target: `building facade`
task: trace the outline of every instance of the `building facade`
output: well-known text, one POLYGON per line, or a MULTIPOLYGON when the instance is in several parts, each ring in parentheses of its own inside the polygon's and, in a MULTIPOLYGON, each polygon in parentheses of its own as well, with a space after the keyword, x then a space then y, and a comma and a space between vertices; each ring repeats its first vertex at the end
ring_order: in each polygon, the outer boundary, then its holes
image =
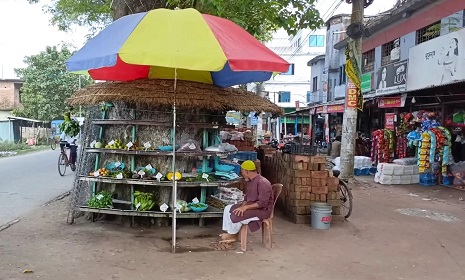
MULTIPOLYGON (((270 80, 263 84, 261 91, 266 98, 283 108, 285 112, 295 111, 298 108, 306 107, 310 100, 312 89, 314 84, 309 73, 308 61, 325 53, 326 45, 326 31, 323 29, 313 31, 309 30, 301 30, 294 36, 290 36, 283 30, 278 31, 273 38, 274 39, 265 45, 290 63, 289 70, 285 73, 277 75, 270 80)), ((273 131, 279 131, 283 133, 294 133, 303 129, 309 126, 309 119, 307 116, 299 126, 294 125, 296 119, 290 118, 274 120, 274 126, 273 131)))
MULTIPOLYGON (((398 2, 397 6, 387 12, 367 20, 368 36, 363 38, 361 65, 362 69, 361 86, 365 101, 363 113, 359 113, 358 130, 368 135, 377 129, 391 127, 394 115, 421 110, 433 111, 439 115, 442 123, 446 122, 458 110, 465 110, 465 19, 465 1, 447 0, 409 0, 398 2)), ((321 71, 322 59, 309 61, 312 73, 320 72, 323 86, 327 74, 327 94, 319 99, 320 92, 315 92, 315 104, 310 104, 315 114, 326 119, 325 126, 325 136, 326 140, 340 133, 334 128, 339 126, 338 116, 334 111, 342 115, 344 110, 343 106, 346 92, 345 49, 349 39, 345 38, 335 43, 333 47, 336 51, 327 51, 324 59, 326 68, 321 71)), ((328 31, 332 28, 331 22, 328 22, 328 31)))
POLYGON ((20 94, 20 90, 22 86, 23 81, 16 79, 1 79, 0 82, 0 120, 7 120, 7 117, 10 116, 12 111, 17 108, 21 106, 20 94))

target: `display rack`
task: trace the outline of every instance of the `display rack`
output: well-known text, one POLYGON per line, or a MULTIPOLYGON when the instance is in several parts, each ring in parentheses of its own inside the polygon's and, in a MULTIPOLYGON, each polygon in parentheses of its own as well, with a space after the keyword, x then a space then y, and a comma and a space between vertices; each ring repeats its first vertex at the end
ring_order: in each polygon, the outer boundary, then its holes
MULTIPOLYGON (((80 175, 78 179, 85 182, 92 183, 92 197, 96 194, 98 184, 119 184, 131 186, 131 201, 114 200, 114 202, 130 205, 130 210, 103 208, 92 208, 83 205, 77 207, 80 211, 85 212, 136 217, 153 217, 168 218, 173 216, 172 212, 152 211, 137 211, 134 206, 134 186, 140 185, 152 187, 172 187, 173 181, 163 181, 144 179, 117 179, 105 177, 96 177, 80 175)), ((132 126, 132 141, 136 141, 137 128, 140 126, 163 126, 170 127, 173 123, 147 120, 130 120, 106 119, 107 115, 107 111, 104 111, 100 120, 96 119, 92 120, 92 125, 99 126, 98 142, 104 139, 105 126, 118 125, 132 126)), ((136 169, 135 158, 138 156, 174 156, 172 151, 167 152, 158 150, 130 150, 99 148, 84 148, 86 153, 96 153, 95 170, 99 168, 102 154, 115 154, 126 155, 130 157, 130 165, 131 171, 136 169)), ((201 188, 200 202, 205 203, 207 196, 207 189, 222 186, 228 186, 239 182, 240 178, 236 180, 207 182, 202 181, 186 182, 178 181, 177 186, 181 188, 201 188)), ((188 127, 203 128, 202 140, 203 144, 203 151, 211 144, 218 144, 218 137, 209 137, 208 129, 230 128, 235 126, 202 123, 178 123, 176 127, 188 127)), ((190 212, 178 213, 175 217, 182 218, 199 218, 199 225, 204 226, 204 218, 222 217, 223 210, 210 206, 203 212, 190 212)), ((203 157, 201 173, 207 171, 209 157, 221 157, 230 155, 236 152, 212 152, 204 151, 202 152, 175 152, 176 157, 203 157)))

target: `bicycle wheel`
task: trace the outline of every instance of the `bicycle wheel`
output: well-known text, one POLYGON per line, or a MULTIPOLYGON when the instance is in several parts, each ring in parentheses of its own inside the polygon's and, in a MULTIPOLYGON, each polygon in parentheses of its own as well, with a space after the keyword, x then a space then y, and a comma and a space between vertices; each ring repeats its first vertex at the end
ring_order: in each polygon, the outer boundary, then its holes
POLYGON ((64 176, 66 172, 66 170, 68 163, 68 159, 66 154, 64 153, 60 153, 58 160, 58 169, 60 176, 64 176))
POLYGON ((56 149, 56 144, 57 146, 56 140, 52 140, 51 145, 51 149, 54 150, 56 149))
POLYGON ((347 219, 351 214, 353 205, 352 200, 353 199, 352 194, 349 188, 345 182, 341 180, 340 180, 339 184, 339 188, 341 195, 340 200, 341 198, 342 203, 341 208, 341 214, 347 219))

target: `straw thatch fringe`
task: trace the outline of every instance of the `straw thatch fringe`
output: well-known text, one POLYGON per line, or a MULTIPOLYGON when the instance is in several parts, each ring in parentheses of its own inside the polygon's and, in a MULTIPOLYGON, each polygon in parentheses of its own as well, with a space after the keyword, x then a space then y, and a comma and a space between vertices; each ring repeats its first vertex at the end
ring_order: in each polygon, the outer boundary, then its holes
MULTIPOLYGON (((94 105, 104 102, 111 102, 120 101, 137 104, 144 104, 155 107, 172 105, 174 101, 174 80, 149 80, 145 79, 128 82, 112 82, 96 83, 80 90, 73 94, 68 100, 69 105, 94 105)), ((244 90, 233 88, 221 88, 211 85, 201 83, 185 81, 177 81, 176 92, 176 104, 178 108, 183 109, 229 110, 235 110, 247 112, 257 111, 258 112, 262 111, 280 115, 283 113, 282 109, 270 101, 252 93, 244 90)))

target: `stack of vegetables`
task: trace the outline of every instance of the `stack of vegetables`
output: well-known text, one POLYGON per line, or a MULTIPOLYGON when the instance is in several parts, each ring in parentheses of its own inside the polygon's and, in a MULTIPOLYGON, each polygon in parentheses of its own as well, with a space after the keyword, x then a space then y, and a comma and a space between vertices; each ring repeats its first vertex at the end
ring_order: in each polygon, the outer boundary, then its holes
POLYGON ((371 157, 373 162, 378 163, 385 163, 392 162, 394 158, 393 159, 394 149, 394 144, 395 140, 394 138, 394 134, 391 130, 385 129, 377 130, 373 133, 372 146, 371 157))

